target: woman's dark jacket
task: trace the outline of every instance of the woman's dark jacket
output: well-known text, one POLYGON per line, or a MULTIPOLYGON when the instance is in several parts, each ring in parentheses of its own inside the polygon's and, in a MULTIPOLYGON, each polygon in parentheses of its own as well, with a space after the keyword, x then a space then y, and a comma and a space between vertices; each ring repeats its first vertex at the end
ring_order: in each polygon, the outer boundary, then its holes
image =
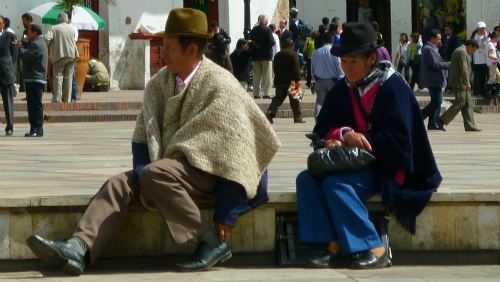
MULTIPOLYGON (((382 85, 374 101, 371 114, 369 130, 364 134, 372 146, 373 153, 377 159, 374 166, 375 176, 375 182, 382 196, 382 202, 398 219, 402 226, 414 234, 416 217, 423 209, 429 200, 432 194, 440 185, 442 178, 436 164, 422 118, 419 106, 412 92, 402 77, 394 73, 382 85), (407 174, 402 188, 394 180, 394 175, 397 170, 404 170, 407 174)), ((347 126, 358 132, 353 112, 348 87, 344 78, 336 84, 328 94, 317 120, 314 132, 323 137, 330 129, 347 126)))
POLYGON ((231 53, 230 57, 233 69, 233 74, 239 82, 240 81, 248 81, 249 75, 248 71, 250 63, 251 63, 251 52, 248 50, 240 49, 236 49, 231 53))

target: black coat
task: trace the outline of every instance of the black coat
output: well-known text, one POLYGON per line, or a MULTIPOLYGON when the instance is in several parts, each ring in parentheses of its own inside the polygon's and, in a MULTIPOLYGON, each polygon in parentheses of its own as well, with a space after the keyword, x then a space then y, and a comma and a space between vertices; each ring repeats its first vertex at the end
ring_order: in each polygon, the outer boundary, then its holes
MULTIPOLYGON (((383 204, 395 214, 401 224, 411 232, 415 233, 416 216, 422 211, 434 191, 438 188, 442 179, 433 154, 422 118, 419 106, 413 93, 404 80, 399 75, 394 74, 383 83, 375 98, 371 113, 371 128, 364 134, 372 146, 372 152, 377 159, 374 168, 376 178, 375 182, 382 195, 383 204), (406 176, 403 187, 399 187, 394 178, 395 172, 404 169, 406 176)), ((354 115, 348 87, 344 78, 337 83, 327 95, 325 102, 318 117, 314 132, 323 138, 330 129, 346 126, 358 131, 354 115)))
POLYGON ((47 77, 48 51, 47 44, 42 36, 39 36, 29 43, 26 48, 19 48, 19 56, 23 63, 23 68, 22 73, 24 81, 28 82, 39 81, 46 81, 47 77))
POLYGON ((0 37, 0 83, 4 85, 11 85, 15 83, 16 77, 16 72, 15 65, 17 61, 17 48, 15 44, 16 36, 12 33, 4 31, 0 37))
POLYGON ((249 75, 248 71, 251 60, 251 54, 249 50, 237 49, 236 49, 231 53, 230 57, 233 69, 233 74, 239 82, 240 81, 248 81, 249 75))
POLYGON ((462 43, 459 37, 455 35, 453 35, 448 38, 445 36, 443 36, 442 41, 442 45, 440 48, 440 53, 444 61, 446 62, 451 60, 452 52, 453 54, 454 50, 462 45, 462 43))
POLYGON ((280 40, 280 47, 283 48, 285 40, 288 39, 292 40, 293 42, 293 35, 291 31, 286 29, 282 32, 279 31, 281 30, 276 31, 276 33, 278 36, 280 40))
POLYGON ((266 26, 258 25, 251 30, 250 35, 251 42, 250 47, 252 51, 252 57, 254 61, 272 61, 272 47, 276 44, 274 38, 270 29, 266 26))
POLYGON ((281 85, 285 84, 289 85, 291 81, 300 81, 300 67, 298 55, 297 53, 290 49, 283 49, 275 55, 273 63, 273 68, 275 76, 274 79, 274 85, 281 85))

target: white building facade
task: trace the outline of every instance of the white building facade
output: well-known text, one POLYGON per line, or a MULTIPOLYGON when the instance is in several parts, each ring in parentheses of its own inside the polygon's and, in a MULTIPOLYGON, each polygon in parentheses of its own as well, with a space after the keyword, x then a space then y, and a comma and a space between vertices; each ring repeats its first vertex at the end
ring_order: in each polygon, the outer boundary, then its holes
MULTIPOLYGON (((388 48, 394 53, 398 45, 399 33, 409 33, 423 29, 422 22, 424 18, 434 16, 436 25, 440 26, 447 20, 455 21, 465 28, 464 33, 470 35, 479 20, 484 20, 491 29, 500 22, 500 0, 295 0, 250 0, 250 22, 253 27, 259 14, 266 14, 274 24, 281 18, 288 16, 289 7, 296 6, 299 10, 299 17, 312 25, 316 29, 321 22, 321 18, 338 16, 343 20, 360 20, 369 13, 378 21, 388 48)), ((105 63, 110 73, 110 84, 112 89, 143 89, 150 77, 150 40, 134 40, 128 37, 142 26, 148 26, 151 30, 163 31, 169 10, 176 8, 195 4, 215 7, 215 17, 232 38, 231 51, 235 46, 237 39, 243 37, 244 23, 244 0, 198 0, 194 1, 178 0, 84 0, 85 3, 98 2, 98 13, 107 23, 106 28, 98 32, 98 58, 105 63)), ((21 15, 34 7, 51 0, 0 0, 1 15, 11 18, 11 27, 20 36, 22 32, 21 15)), ((213 12, 210 17, 214 17, 213 12)))

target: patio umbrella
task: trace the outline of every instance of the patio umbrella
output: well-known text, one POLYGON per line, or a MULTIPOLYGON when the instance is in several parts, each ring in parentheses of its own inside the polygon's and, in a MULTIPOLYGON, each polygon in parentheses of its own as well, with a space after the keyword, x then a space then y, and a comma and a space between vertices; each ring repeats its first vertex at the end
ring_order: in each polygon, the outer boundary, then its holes
MULTIPOLYGON (((71 22, 77 29, 82 30, 94 30, 103 29, 106 25, 104 20, 98 15, 90 9, 86 7, 79 4, 76 4, 73 8, 72 18, 71 22)), ((53 25, 57 24, 57 17, 59 13, 63 11, 66 12, 63 7, 57 2, 47 2, 49 3, 42 4, 28 11, 33 17, 33 21, 53 25)))

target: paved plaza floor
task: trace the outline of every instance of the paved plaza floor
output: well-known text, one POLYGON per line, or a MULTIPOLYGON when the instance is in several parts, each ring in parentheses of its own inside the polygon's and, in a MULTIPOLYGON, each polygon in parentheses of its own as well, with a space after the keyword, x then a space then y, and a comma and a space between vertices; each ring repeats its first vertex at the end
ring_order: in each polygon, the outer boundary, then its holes
MULTIPOLYGON (((130 139, 134 126, 134 122, 100 122, 98 123, 46 123, 45 128, 45 136, 41 138, 25 138, 24 133, 28 131, 28 124, 17 124, 13 137, 0 136, 0 150, 2 158, 0 165, 0 200, 7 201, 29 197, 84 195, 93 195, 107 178, 117 173, 131 169, 131 152, 130 139)), ((464 132, 460 116, 448 128, 447 132, 431 131, 429 135, 436 158, 444 179, 439 191, 443 193, 458 193, 481 192, 498 195, 500 188, 500 114, 476 114, 476 121, 483 131, 476 133, 464 132)), ((274 125, 283 145, 269 167, 271 192, 288 192, 295 190, 295 176, 306 167, 306 157, 311 151, 308 140, 303 136, 312 129, 314 122, 313 118, 308 118, 306 124, 294 124, 292 119, 276 119, 274 125)))
MULTIPOLYGON (((444 262, 452 254, 443 254, 440 262, 435 260, 429 260, 429 255, 424 255, 428 262, 419 262, 415 266, 415 260, 410 260, 409 264, 401 261, 409 258, 403 255, 398 256, 397 264, 385 269, 367 270, 352 270, 347 268, 329 269, 313 269, 301 267, 280 267, 275 264, 272 256, 259 254, 253 255, 238 254, 226 263, 215 267, 210 271, 187 273, 178 272, 175 267, 175 263, 183 260, 187 257, 165 256, 167 257, 113 258, 99 259, 96 264, 88 269, 80 277, 69 277, 60 271, 48 268, 36 260, 28 261, 15 261, 3 266, 0 260, 0 281, 35 281, 43 277, 43 281, 106 281, 110 282, 141 281, 199 282, 203 281, 220 282, 271 282, 275 281, 292 282, 328 282, 332 281, 353 282, 381 282, 392 281, 415 282, 471 282, 475 281, 490 282, 497 281, 500 276, 500 265, 478 263, 474 264, 456 264, 444 262)), ((453 255, 468 255, 467 252, 453 255)), ((412 252, 411 256, 421 256, 412 252)))

